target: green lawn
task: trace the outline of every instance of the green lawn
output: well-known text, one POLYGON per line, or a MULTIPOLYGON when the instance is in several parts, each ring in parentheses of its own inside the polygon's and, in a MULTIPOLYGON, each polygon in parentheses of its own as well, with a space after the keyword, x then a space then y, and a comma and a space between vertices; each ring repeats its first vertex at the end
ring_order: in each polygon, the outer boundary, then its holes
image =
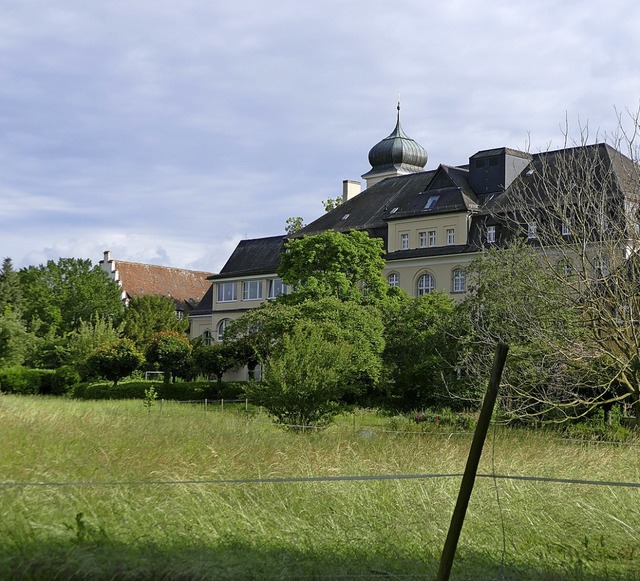
MULTIPOLYGON (((0 579, 154 579, 177 580, 224 579, 434 579, 460 482, 456 477, 439 478, 297 482, 223 483, 219 480, 462 473, 472 435, 468 434, 383 432, 386 420, 361 414, 342 418, 338 425, 317 433, 294 434, 272 426, 265 415, 244 412, 244 405, 219 407, 169 403, 155 404, 149 414, 140 401, 96 402, 4 395, 0 397, 0 464, 3 483, 76 483, 62 486, 2 486, 0 506, 0 579)), ((482 478, 476 482, 451 579, 559 580, 640 579, 640 489, 482 478)), ((491 429, 478 472, 576 479, 640 482, 639 445, 579 444, 541 433, 491 429)))

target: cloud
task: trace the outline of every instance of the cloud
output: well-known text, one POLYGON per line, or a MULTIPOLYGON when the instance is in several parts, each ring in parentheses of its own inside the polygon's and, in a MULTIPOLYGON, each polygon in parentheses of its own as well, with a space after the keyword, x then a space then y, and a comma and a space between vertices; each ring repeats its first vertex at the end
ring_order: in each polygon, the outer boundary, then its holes
POLYGON ((90 3, 33 1, 6 5, 0 25, 0 210, 1 250, 18 264, 64 254, 99 259, 106 248, 118 253, 116 258, 219 270, 239 239, 282 233, 286 217, 299 215, 310 221, 322 212, 321 200, 340 195, 342 179, 355 179, 368 170, 367 151, 394 128, 397 91, 401 93, 403 127, 429 151, 429 166, 464 163, 476 150, 501 146, 540 149, 562 144, 562 125, 566 115, 574 124, 578 118, 603 131, 616 125, 614 107, 636 109, 640 95, 638 35, 640 9, 632 1, 584 2, 501 0, 490 4, 467 0, 436 3, 406 0, 307 3, 279 0, 268 5, 254 0, 212 4, 203 0, 90 3))

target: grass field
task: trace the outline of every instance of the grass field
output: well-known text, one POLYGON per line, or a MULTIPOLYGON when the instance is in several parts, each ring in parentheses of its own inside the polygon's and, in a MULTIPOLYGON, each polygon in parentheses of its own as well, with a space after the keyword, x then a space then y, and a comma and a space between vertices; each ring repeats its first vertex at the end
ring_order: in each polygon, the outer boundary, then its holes
MULTIPOLYGON (((149 414, 140 401, 94 402, 0 395, 0 463, 2 484, 0 506, 0 579, 120 580, 289 579, 434 579, 461 478, 300 481, 273 481, 288 478, 462 473, 471 440, 471 434, 383 432, 389 420, 365 414, 343 418, 338 425, 317 433, 292 434, 272 426, 266 416, 235 409, 176 404, 154 405, 149 414), (262 482, 219 482, 244 479, 266 479, 262 482)), ((474 488, 451 579, 553 580, 640 579, 640 489, 632 488, 480 478, 474 488)), ((491 429, 478 472, 573 479, 640 482, 640 448, 636 444, 579 444, 542 433, 491 429)))

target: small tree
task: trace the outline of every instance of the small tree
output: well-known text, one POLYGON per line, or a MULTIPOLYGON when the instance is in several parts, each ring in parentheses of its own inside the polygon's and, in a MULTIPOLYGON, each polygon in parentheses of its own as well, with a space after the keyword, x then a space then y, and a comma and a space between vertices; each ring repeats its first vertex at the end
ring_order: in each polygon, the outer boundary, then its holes
POLYGON ((115 387, 119 380, 127 376, 140 367, 144 359, 141 353, 138 351, 133 342, 127 339, 121 339, 116 342, 102 346, 95 351, 88 357, 86 365, 95 374, 106 378, 114 382, 115 387))
POLYGON ((303 430, 309 426, 319 427, 327 425, 341 410, 350 360, 353 355, 353 346, 345 341, 327 338, 334 334, 330 325, 301 320, 286 336, 266 361, 264 372, 264 382, 260 384, 254 383, 248 387, 248 396, 258 404, 263 406, 275 418, 277 422, 295 430, 303 430))
POLYGON ((210 345, 196 345, 193 350, 192 355, 192 359, 194 367, 197 372, 208 376, 213 375, 219 383, 221 382, 225 372, 237 365, 232 346, 222 343, 214 343, 210 345))
POLYGON ((189 368, 192 346, 186 337, 180 333, 173 331, 161 331, 152 337, 146 352, 147 360, 151 363, 157 363, 164 374, 164 383, 170 383, 173 375, 187 372, 189 368))

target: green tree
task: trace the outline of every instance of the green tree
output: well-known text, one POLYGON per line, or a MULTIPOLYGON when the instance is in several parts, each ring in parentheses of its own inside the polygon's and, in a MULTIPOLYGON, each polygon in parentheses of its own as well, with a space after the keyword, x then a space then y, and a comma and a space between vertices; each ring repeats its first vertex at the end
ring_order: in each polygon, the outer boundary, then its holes
POLYGON ((225 372, 237 365, 235 357, 235 351, 231 345, 222 343, 214 343, 210 345, 197 345, 193 348, 192 355, 193 364, 196 371, 201 374, 208 376, 213 375, 219 383, 221 382, 225 372))
POLYGON ((118 381, 127 376, 140 367, 144 359, 142 355, 137 349, 134 343, 127 339, 120 339, 116 342, 104 345, 95 350, 88 358, 86 363, 88 368, 96 375, 100 376, 112 381, 117 385, 118 381))
MULTIPOLYGON (((280 345, 285 338, 293 332, 297 323, 306 321, 312 324, 324 324, 323 331, 325 337, 338 343, 347 343, 353 346, 350 359, 346 362, 342 377, 344 384, 344 394, 354 401, 373 393, 378 386, 382 373, 382 353, 384 348, 383 327, 381 315, 379 309, 371 305, 362 305, 355 303, 346 303, 334 297, 326 297, 318 300, 307 300, 298 304, 269 303, 246 313, 227 328, 224 339, 233 345, 240 343, 248 357, 256 361, 265 362, 280 345)), ((247 359, 242 363, 250 363, 247 359)))
POLYGON ((322 202, 325 212, 328 212, 336 208, 342 204, 344 200, 342 196, 339 196, 335 198, 330 197, 322 202))
POLYGON ((444 293, 428 293, 416 298, 406 297, 389 303, 384 309, 385 336, 384 364, 390 382, 389 405, 394 408, 409 410, 427 407, 470 407, 469 394, 459 383, 456 372, 456 363, 458 343, 454 335, 454 302, 444 293))
POLYGON ((90 259, 59 258, 58 262, 48 261, 46 265, 32 266, 22 269, 18 272, 28 328, 41 337, 52 335, 60 337, 78 328, 81 321, 90 321, 92 317, 100 316, 115 321, 122 317, 123 307, 118 286, 99 266, 92 266, 90 259))
POLYGON ((9 309, 20 316, 23 306, 23 300, 18 273, 13 268, 12 260, 9 258, 4 258, 0 275, 0 314, 4 313, 9 309))
POLYGON ((151 363, 157 363, 159 367, 164 373, 164 379, 165 383, 169 383, 174 375, 180 375, 188 372, 190 365, 190 358, 192 346, 184 334, 174 331, 167 330, 159 332, 152 336, 148 345, 146 353, 147 361, 151 363))
POLYGON ((114 325, 113 320, 97 315, 88 321, 81 321, 78 328, 69 333, 66 337, 62 349, 61 359, 64 364, 73 366, 82 372, 84 364, 90 354, 103 345, 116 343, 121 337, 122 333, 122 324, 114 325))
POLYGON ((32 334, 28 332, 24 323, 17 313, 7 306, 5 311, 0 313, 0 367, 6 367, 18 365, 23 365, 36 350, 38 345, 38 339, 32 334))
POLYGON ((302 217, 298 216, 292 217, 287 218, 286 223, 285 230, 286 234, 290 236, 296 233, 301 230, 304 226, 304 221, 302 217))
POLYGON ((537 250, 517 241, 506 248, 486 250, 466 268, 470 295, 456 310, 465 333, 461 336, 460 365, 467 380, 476 385, 484 384, 489 375, 496 343, 500 342, 510 344, 510 353, 503 375, 503 404, 517 417, 557 418, 572 417, 586 409, 582 404, 590 393, 593 398, 599 396, 594 368, 587 363, 593 354, 586 349, 584 323, 580 312, 555 273, 545 268, 543 257, 537 250))
POLYGON ((308 299, 318 299, 330 296, 343 300, 362 304, 379 302, 387 296, 388 285, 382 276, 382 271, 385 265, 383 257, 384 253, 382 240, 370 237, 366 232, 352 230, 347 233, 328 231, 315 235, 289 240, 281 257, 281 262, 278 272, 284 283, 291 286, 295 289, 291 295, 283 296, 283 300, 290 302, 301 302, 308 299))
POLYGON ((338 339, 332 324, 307 321, 299 321, 288 334, 284 336, 265 363, 263 384, 251 384, 247 396, 263 407, 280 423, 294 430, 302 430, 310 426, 318 427, 327 425, 342 409, 342 405, 350 362, 355 353, 355 347, 346 341, 338 339))
POLYGON ((123 322, 123 334, 134 341, 141 348, 145 347, 153 335, 161 331, 172 331, 183 334, 188 328, 188 319, 177 319, 174 301, 169 297, 154 295, 144 295, 132 298, 125 311, 123 322))

